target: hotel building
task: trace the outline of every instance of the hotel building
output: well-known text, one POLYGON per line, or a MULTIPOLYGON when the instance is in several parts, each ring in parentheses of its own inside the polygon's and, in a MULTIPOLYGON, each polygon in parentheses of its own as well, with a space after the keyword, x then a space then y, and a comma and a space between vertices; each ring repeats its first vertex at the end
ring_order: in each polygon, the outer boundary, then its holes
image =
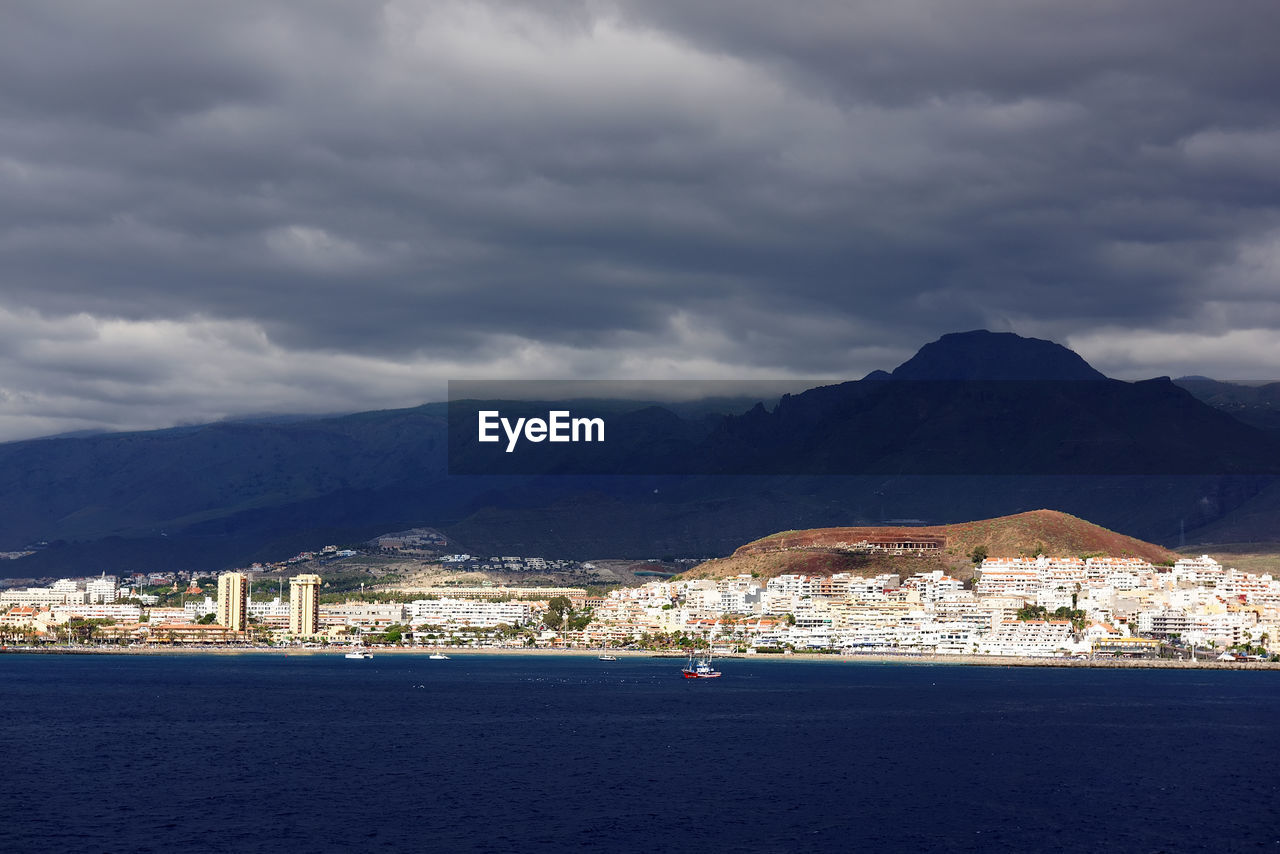
POLYGON ((290 596, 289 629, 292 634, 307 636, 318 634, 319 628, 318 590, 321 583, 320 576, 313 574, 303 574, 290 578, 290 596))
POLYGON ((218 577, 218 595, 216 615, 216 623, 235 632, 243 632, 247 630, 248 583, 245 574, 237 572, 227 572, 218 577))

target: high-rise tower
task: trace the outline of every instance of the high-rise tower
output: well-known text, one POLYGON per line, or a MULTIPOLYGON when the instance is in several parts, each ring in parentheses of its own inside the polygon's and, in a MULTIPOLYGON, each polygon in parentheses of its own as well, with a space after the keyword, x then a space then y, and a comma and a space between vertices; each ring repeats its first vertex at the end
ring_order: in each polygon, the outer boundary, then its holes
POLYGON ((301 574, 290 579, 290 632, 295 635, 316 635, 319 629, 318 608, 318 590, 321 583, 320 576, 313 574, 301 574))
POLYGON ((245 575, 238 572, 227 572, 218 577, 218 594, 216 618, 218 624, 226 627, 235 632, 243 632, 247 630, 248 581, 245 575))

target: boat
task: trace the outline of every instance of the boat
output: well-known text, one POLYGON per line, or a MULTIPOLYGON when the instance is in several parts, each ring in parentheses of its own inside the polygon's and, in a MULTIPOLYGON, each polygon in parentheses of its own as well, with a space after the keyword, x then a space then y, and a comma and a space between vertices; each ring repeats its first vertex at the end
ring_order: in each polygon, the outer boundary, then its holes
POLYGON ((429 660, 449 660, 449 656, 439 652, 435 652, 437 653, 433 653, 429 656, 429 660))
POLYGON ((695 660, 692 650, 688 662, 682 670, 682 678, 689 679, 718 678, 722 676, 721 672, 712 668, 710 652, 706 657, 695 660))
POLYGON ((602 661, 611 662, 619 660, 617 657, 611 654, 606 653, 602 653, 598 656, 598 660, 602 661))
POLYGON ((362 646, 357 645, 353 642, 352 649, 343 656, 347 659, 372 659, 373 653, 362 646))

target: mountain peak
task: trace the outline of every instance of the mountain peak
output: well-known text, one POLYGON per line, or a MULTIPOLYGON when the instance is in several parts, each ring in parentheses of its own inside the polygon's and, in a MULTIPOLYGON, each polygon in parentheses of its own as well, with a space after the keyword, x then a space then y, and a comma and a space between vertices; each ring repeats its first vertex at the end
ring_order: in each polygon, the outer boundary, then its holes
POLYGON ((1106 376, 1093 368, 1080 356, 1066 347, 1043 339, 1027 338, 1011 333, 998 333, 985 330, 946 334, 921 348, 916 354, 893 371, 891 376, 897 380, 997 380, 1050 381, 1105 380, 1106 376))

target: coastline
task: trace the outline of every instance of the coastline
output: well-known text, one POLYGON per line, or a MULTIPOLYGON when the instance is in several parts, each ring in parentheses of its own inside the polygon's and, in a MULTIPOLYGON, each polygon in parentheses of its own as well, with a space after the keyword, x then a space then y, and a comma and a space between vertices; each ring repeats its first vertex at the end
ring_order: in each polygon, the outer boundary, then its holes
MULTIPOLYGON (((715 656, 718 660, 788 661, 854 664, 1011 667, 1031 667, 1125 669, 1280 670, 1280 662, 1221 662, 1214 660, 1136 659, 1078 659, 1001 656, 905 654, 830 654, 808 653, 751 655, 733 653, 715 656)), ((172 647, 54 647, 50 648, 0 647, 0 655, 21 654, 40 655, 219 655, 341 656, 350 650, 346 647, 313 648, 247 647, 204 647, 192 645, 172 647)), ((587 649, 492 648, 465 649, 429 647, 388 647, 369 649, 376 656, 427 656, 441 651, 453 658, 499 656, 596 658, 601 650, 587 649)), ((687 654, 679 652, 612 649, 608 652, 620 659, 685 659, 687 654)))

